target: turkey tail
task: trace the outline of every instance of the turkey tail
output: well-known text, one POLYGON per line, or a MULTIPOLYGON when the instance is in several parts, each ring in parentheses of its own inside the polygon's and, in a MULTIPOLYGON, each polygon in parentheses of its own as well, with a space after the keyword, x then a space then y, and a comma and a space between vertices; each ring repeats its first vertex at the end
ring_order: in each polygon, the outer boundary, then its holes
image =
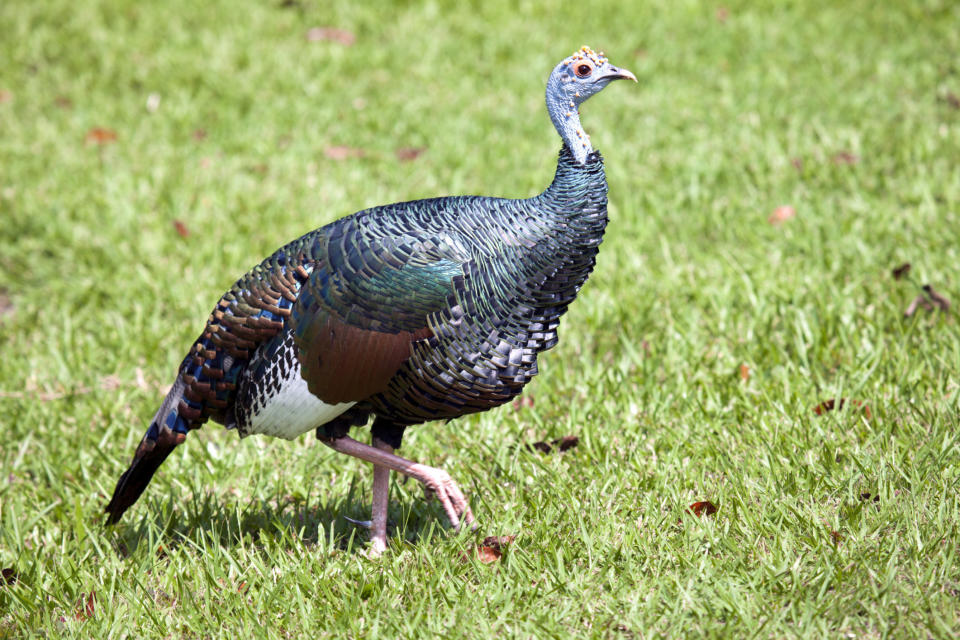
POLYGON ((109 525, 115 524, 129 507, 134 504, 146 488, 156 471, 175 447, 184 441, 188 428, 188 422, 178 414, 177 407, 183 395, 185 384, 182 377, 178 375, 177 379, 153 419, 147 432, 141 441, 129 467, 119 479, 111 499, 104 511, 108 514, 106 522, 109 525))

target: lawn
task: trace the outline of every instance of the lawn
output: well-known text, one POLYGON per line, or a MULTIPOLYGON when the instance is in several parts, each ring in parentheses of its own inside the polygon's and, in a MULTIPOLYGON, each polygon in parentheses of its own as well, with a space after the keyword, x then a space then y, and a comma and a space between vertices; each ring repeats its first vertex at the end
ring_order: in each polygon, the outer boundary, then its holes
POLYGON ((311 0, 161 3, 9 0, 0 4, 0 579, 0 638, 593 637, 950 637, 960 634, 960 336, 956 312, 960 304, 960 5, 949 0, 905 3, 821 2, 532 3, 490 0, 468 9, 446 1, 376 6, 311 0), (210 423, 174 452, 139 503, 111 531, 102 526, 102 507, 217 297, 263 256, 305 232, 369 205, 461 192, 526 198, 549 184, 560 142, 543 109, 544 81, 555 63, 587 43, 637 74, 640 84, 616 83, 584 107, 583 123, 607 161, 611 223, 595 272, 561 326, 561 339, 521 401, 490 413, 408 429, 403 454, 446 469, 461 483, 481 524, 478 534, 456 534, 413 482, 391 484, 390 547, 379 561, 365 556, 366 534, 344 518, 368 518, 371 470, 306 436, 295 442, 238 436, 210 423), (926 283, 954 304, 949 311, 904 312, 926 283), (475 548, 482 537, 516 535, 499 560, 485 564, 475 548), (544 453, 526 446, 570 435, 580 438, 574 449, 544 453), (713 503, 716 513, 688 511, 699 500, 713 503), (911 271, 897 280, 891 270, 908 261, 911 271))

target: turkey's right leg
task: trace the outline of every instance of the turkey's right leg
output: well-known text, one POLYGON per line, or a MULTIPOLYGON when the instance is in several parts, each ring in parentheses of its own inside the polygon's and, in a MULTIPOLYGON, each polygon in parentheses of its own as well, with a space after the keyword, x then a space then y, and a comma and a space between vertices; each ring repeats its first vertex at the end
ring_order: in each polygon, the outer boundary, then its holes
POLYGON ((348 436, 334 438, 319 437, 323 443, 337 451, 407 475, 419 481, 437 496, 454 530, 459 530, 461 517, 472 529, 476 528, 475 520, 468 503, 457 485, 446 471, 411 461, 373 446, 361 443, 348 436))

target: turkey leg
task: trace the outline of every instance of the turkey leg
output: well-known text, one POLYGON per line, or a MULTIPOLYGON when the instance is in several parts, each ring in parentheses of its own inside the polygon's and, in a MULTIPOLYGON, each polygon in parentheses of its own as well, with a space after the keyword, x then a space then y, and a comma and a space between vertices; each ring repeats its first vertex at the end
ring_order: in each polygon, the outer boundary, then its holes
MULTIPOLYGON (((390 468, 376 464, 374 465, 372 516, 372 521, 370 539, 371 545, 370 552, 372 556, 379 556, 386 548, 386 533, 389 498, 389 486, 390 468)), ((394 447, 375 436, 372 439, 372 447, 393 455, 394 447)))
MULTIPOLYGON (((387 470, 393 470, 411 477, 420 482, 437 496, 454 530, 459 530, 461 517, 472 529, 476 528, 475 520, 468 503, 457 485, 446 471, 408 460, 378 447, 364 444, 348 436, 335 438, 320 437, 323 443, 338 452, 370 462, 375 465, 374 520, 374 535, 376 535, 377 517, 377 467, 383 467, 387 470)), ((385 527, 387 509, 383 508, 383 522, 385 527)), ((385 506, 387 492, 385 487, 382 499, 385 506)))

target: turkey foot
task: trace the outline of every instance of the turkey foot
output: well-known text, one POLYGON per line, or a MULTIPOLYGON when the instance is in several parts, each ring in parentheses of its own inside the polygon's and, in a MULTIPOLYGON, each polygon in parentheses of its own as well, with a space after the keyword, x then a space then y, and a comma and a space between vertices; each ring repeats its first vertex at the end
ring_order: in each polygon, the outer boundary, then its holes
MULTIPOLYGON (((320 438, 322 442, 336 451, 370 462, 375 465, 374 502, 372 541, 377 537, 378 511, 382 512, 383 533, 382 541, 385 548, 386 500, 386 482, 382 480, 378 483, 378 467, 386 471, 393 470, 411 477, 420 482, 429 490, 434 493, 441 504, 453 528, 459 531, 462 518, 472 529, 476 529, 475 519, 465 497, 451 477, 446 471, 411 461, 396 455, 386 450, 389 446, 381 441, 376 442, 377 446, 366 445, 348 436, 344 436, 337 438, 320 438), (384 487, 383 492, 377 491, 378 485, 384 487)), ((380 542, 373 542, 374 546, 379 546, 380 542)))

